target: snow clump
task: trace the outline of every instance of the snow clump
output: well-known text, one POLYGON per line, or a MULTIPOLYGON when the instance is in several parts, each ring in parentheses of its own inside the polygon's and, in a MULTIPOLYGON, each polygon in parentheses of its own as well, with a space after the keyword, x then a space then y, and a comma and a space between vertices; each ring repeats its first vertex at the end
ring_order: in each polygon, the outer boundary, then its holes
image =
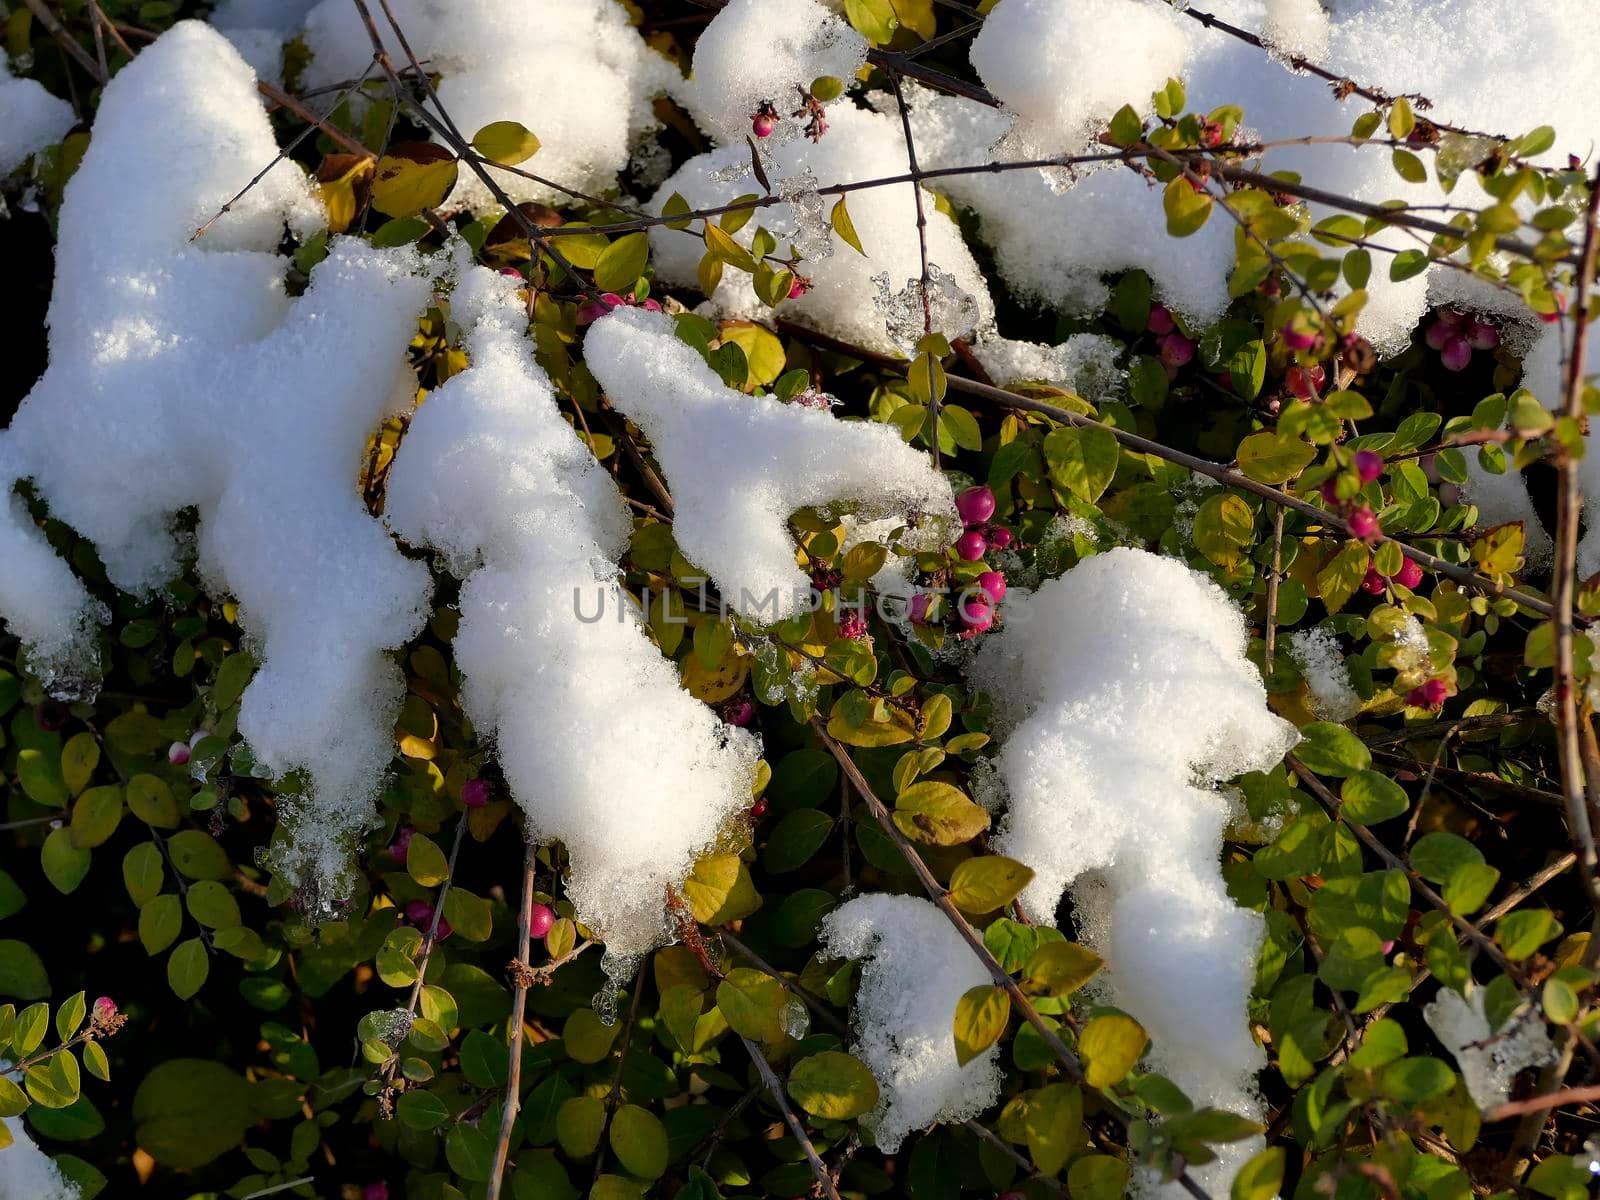
POLYGON ((1468 1000, 1450 987, 1441 987, 1435 1000, 1423 1009, 1424 1021, 1457 1062, 1472 1100, 1485 1112, 1509 1100, 1513 1080, 1520 1071, 1552 1062, 1558 1055, 1537 1009, 1526 1004, 1513 1014, 1499 1032, 1492 1031, 1485 1012, 1485 989, 1474 986, 1468 1000))
POLYGON ((992 982, 985 967, 935 905, 922 898, 879 893, 859 896, 825 916, 819 934, 823 955, 864 960, 856 1000, 856 1038, 851 1050, 869 1066, 880 1087, 879 1105, 865 1121, 875 1123, 875 1142, 885 1154, 895 1154, 908 1134, 934 1123, 960 1122, 978 1116, 997 1100, 1002 1076, 997 1044, 989 1047, 963 1067, 957 1061, 952 1023, 958 1000, 969 989, 992 982))
MULTIPOLYGON (((242 696, 238 727, 262 768, 275 776, 304 769, 310 780, 284 873, 329 884, 346 871, 349 840, 370 821, 374 793, 392 755, 392 728, 405 682, 386 652, 406 642, 423 622, 428 573, 405 559, 362 504, 355 485, 369 432, 414 393, 403 355, 429 291, 411 252, 378 252, 355 240, 335 239, 301 298, 284 293, 285 262, 275 253, 286 224, 304 234, 322 225, 321 213, 299 168, 279 163, 194 243, 190 236, 277 154, 250 69, 221 35, 203 24, 182 21, 141 53, 108 84, 89 150, 64 195, 50 312, 49 367, 0 438, 4 483, 29 478, 52 512, 94 543, 115 586, 148 596, 179 572, 183 550, 172 516, 192 506, 199 513, 198 564, 213 594, 233 594, 260 668, 242 696)), ((30 645, 30 662, 58 684, 93 674, 95 607, 15 502, 0 508, 1 613, 30 645)))
MULTIPOLYGON (((618 0, 563 0, 539 4, 526 0, 391 0, 389 6, 415 55, 442 78, 437 86, 439 104, 465 140, 493 121, 517 120, 541 139, 540 151, 517 168, 591 195, 613 190, 634 142, 658 126, 650 103, 655 95, 682 86, 677 69, 643 42, 618 0)), ((371 67, 373 51, 369 34, 351 0, 323 0, 306 18, 304 36, 314 58, 304 73, 307 88, 332 86, 360 76, 371 67)), ((566 203, 571 193, 491 165, 495 181, 516 202, 566 203)), ((495 199, 476 173, 463 166, 447 204, 487 210, 495 199)), ((376 24, 398 66, 409 63, 383 13, 374 5, 376 24)))
POLYGON ((891 425, 837 420, 828 410, 783 403, 770 394, 748 396, 726 386, 696 351, 676 336, 671 316, 622 306, 595 323, 587 334, 584 359, 615 407, 645 431, 675 499, 674 535, 685 556, 709 574, 731 610, 766 623, 795 615, 808 601, 809 578, 797 565, 787 518, 800 508, 852 503, 857 519, 872 520, 895 514, 905 517, 908 530, 900 545, 908 550, 946 546, 958 524, 949 485, 922 454, 907 445, 891 425))
POLYGON ((431 394, 412 422, 388 482, 387 521, 406 540, 435 547, 463 583, 454 657, 464 675, 463 706, 480 732, 497 738, 498 761, 536 839, 561 839, 571 856, 570 894, 582 921, 602 932, 613 971, 666 940, 665 889, 678 886, 727 820, 749 805, 759 743, 751 733, 728 726, 681 688, 676 670, 646 635, 618 583, 616 561, 626 548, 632 526, 615 485, 565 420, 526 333, 526 309, 512 280, 475 267, 453 293, 452 316, 463 328, 471 366, 431 394), (595 756, 596 744, 628 747, 624 755, 595 756))
MULTIPOLYGON (((1120 547, 1098 554, 1032 593, 1008 593, 1006 626, 985 640, 971 669, 973 683, 994 695, 998 722, 1010 731, 994 763, 1009 801, 993 847, 1037 872, 1021 899, 1035 919, 1051 920, 1064 890, 1073 883, 1077 928, 1110 964, 1109 997, 1143 1024, 1153 1040, 1155 1062, 1197 1102, 1254 1114, 1259 1108, 1252 1077, 1264 1062, 1245 1016, 1264 926, 1260 915, 1234 905, 1222 879, 1218 856, 1231 805, 1209 782, 1276 765, 1298 737, 1291 725, 1269 712, 1260 676, 1246 656, 1246 622, 1219 587, 1179 561, 1120 547)), ((1251 1150, 1243 1144, 1229 1147, 1213 1171, 1223 1180, 1251 1150)))
POLYGON ((1362 702, 1352 684, 1336 634, 1331 629, 1316 627, 1294 632, 1288 639, 1290 655, 1301 672, 1311 696, 1311 710, 1319 719, 1339 723, 1349 720, 1361 710, 1362 702))
POLYGON ((7 175, 32 154, 62 140, 77 121, 71 105, 50 93, 36 80, 14 78, 5 57, 0 54, 0 113, 5 117, 0 123, 0 176, 7 175))
POLYGON ((1265 46, 1281 58, 1291 59, 1297 58, 1318 64, 1328 54, 1330 35, 1329 19, 1319 0, 1266 0, 1265 18, 1260 33, 1265 46))
POLYGON ((77 1200, 79 1189, 63 1177, 57 1165, 29 1137, 21 1117, 4 1118, 4 1125, 14 1140, 0 1152, 0 1200, 77 1200))
POLYGON ((720 141, 742 145, 752 130, 752 119, 763 104, 771 104, 778 114, 775 136, 787 141, 806 123, 806 116, 792 117, 816 79, 829 75, 847 84, 865 62, 869 43, 844 20, 815 0, 731 0, 703 31, 695 46, 692 84, 685 90, 688 107, 698 123, 720 141))

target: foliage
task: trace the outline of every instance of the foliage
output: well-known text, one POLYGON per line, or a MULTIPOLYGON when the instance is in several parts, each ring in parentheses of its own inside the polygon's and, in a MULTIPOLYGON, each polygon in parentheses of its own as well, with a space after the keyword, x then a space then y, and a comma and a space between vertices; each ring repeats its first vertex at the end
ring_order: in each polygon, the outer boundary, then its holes
MULTIPOLYGON (((949 605, 911 627, 874 617, 862 635, 837 602, 766 629, 717 612, 675 542, 632 430, 608 412, 582 359, 582 330, 596 304, 667 302, 682 336, 730 386, 799 402, 821 390, 938 456, 954 487, 988 486, 1011 549, 916 556, 921 582, 960 590, 994 567, 1042 580, 1115 543, 1153 547, 1211 575, 1246 611, 1271 701, 1304 735, 1285 765, 1243 778, 1223 864, 1231 896, 1267 920, 1249 1019, 1267 1052, 1268 1143, 1233 1182, 1233 1196, 1454 1197, 1501 1187, 1531 1149, 1527 1190, 1557 1198, 1583 1194, 1584 1121, 1564 1112, 1539 1144, 1479 1106, 1421 1011, 1437 989, 1480 990, 1493 1032, 1527 1019, 1593 1058, 1595 956, 1547 703, 1557 635, 1520 523, 1485 527, 1461 494, 1471 454, 1484 471, 1540 473, 1582 448, 1582 416, 1517 388, 1521 363, 1504 342, 1458 377, 1423 342, 1380 364, 1354 332, 1371 271, 1399 278, 1453 253, 1552 314, 1583 230, 1557 219, 1587 193, 1583 171, 1530 166, 1546 130, 1499 142, 1473 166, 1495 203, 1381 266, 1367 247, 1386 217, 1345 213, 1316 222, 1267 178, 1213 189, 1210 151, 1249 114, 1189 112, 1178 80, 1156 95, 1152 121, 1126 108, 1106 132, 1160 186, 1174 239, 1223 219, 1238 227, 1229 314, 1208 329, 1175 324, 1193 360, 1162 362, 1173 319, 1132 271, 1093 320, 1035 314, 1002 297, 1002 327, 1049 343, 1082 331, 1116 339, 1126 395, 1082 397, 1045 383, 960 393, 966 348, 930 333, 904 363, 840 346, 796 326, 714 321, 671 304, 629 214, 600 202, 481 219, 440 209, 467 160, 425 136, 375 80, 364 108, 340 104, 333 125, 382 153, 358 159, 323 132, 296 152, 321 183, 331 231, 436 249, 453 226, 483 262, 526 279, 532 337, 576 429, 639 506, 624 581, 658 596, 646 624, 692 694, 731 717, 752 710, 766 757, 736 842, 702 859, 671 903, 681 936, 616 986, 562 889, 562 847, 538 848, 527 902, 554 910, 526 963, 518 957, 525 860, 519 813, 461 703, 451 586, 403 658, 407 687, 390 779, 350 897, 298 894, 260 865, 276 837, 275 801, 298 781, 265 779, 236 731, 240 695, 255 668, 233 604, 189 572, 146 600, 110 590, 90 545, 39 511, 51 538, 111 609, 105 686, 92 701, 52 701, 1 642, 0 741, 7 865, 0 875, 0 998, 0 1116, 20 1116, 84 1194, 211 1195, 358 1195, 371 1183, 419 1200, 483 1196, 496 1167, 508 1081, 519 1080, 505 1195, 529 1198, 809 1194, 814 1150, 846 1196, 1121 1195, 1139 1162, 1175 1176, 1263 1127, 1193 1101, 1151 1066, 1148 1033, 1095 990, 1101 960, 1062 914, 1024 914, 1016 902, 1032 872, 987 849, 992 814, 978 801, 992 714, 940 649, 964 631, 949 605), (1005 1093, 983 1123, 934 1127, 892 1158, 874 1150, 870 1119, 881 1085, 849 1048, 855 965, 818 950, 819 921, 851 893, 918 891, 917 858, 1005 976, 964 994, 950 1021, 962 1063, 999 1044, 1005 1093), (1288 637, 1315 625, 1333 634, 1360 712, 1330 722, 1288 637), (1232 465, 1205 483, 1170 451, 1232 465), (1530 238, 1530 255, 1492 256, 1508 235, 1530 238)), ((740 272, 773 304, 805 280, 805 261, 760 224, 764 193, 715 215, 668 202, 672 228, 701 241, 700 291, 740 272)), ((845 601, 866 600, 893 547, 855 543, 832 514, 794 513, 797 561, 845 601)), ((913 0, 845 0, 847 17, 876 46, 902 51, 954 28, 959 14, 913 0)), ((1403 97, 1365 110, 1351 137, 1391 136, 1400 180, 1443 158, 1403 97)), ((425 391, 467 366, 444 298, 421 320, 411 357, 425 391)), ((470 139, 485 161, 538 164, 539 131, 501 120, 470 139)), ((7 25, 13 52, 33 49, 37 78, 66 94, 50 34, 21 9, 7 25)), ((374 512, 405 420, 375 434, 359 482, 374 512)), ((70 139, 35 164, 48 215, 80 149, 70 139)), ((159 32, 175 7, 105 2, 109 17, 159 32)), ((829 209, 838 252, 870 254, 841 195, 829 209)), ((1582 635, 1570 661, 1587 732, 1591 642, 1582 635)), ((327 251, 321 233, 295 248, 293 287, 327 251)), ((69 5, 79 43, 92 48, 88 10, 69 5)), ((1600 585, 1577 589, 1580 614, 1600 612, 1600 585)))

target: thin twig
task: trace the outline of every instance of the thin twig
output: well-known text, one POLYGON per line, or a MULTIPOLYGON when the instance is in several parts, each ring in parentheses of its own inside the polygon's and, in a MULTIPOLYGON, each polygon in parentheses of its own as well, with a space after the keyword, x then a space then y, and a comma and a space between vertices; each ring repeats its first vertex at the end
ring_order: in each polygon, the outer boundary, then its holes
MULTIPOLYGON (((927 221, 922 190, 922 175, 917 160, 909 110, 904 98, 898 71, 891 70, 888 75, 895 97, 901 121, 914 198, 920 262, 920 298, 925 336, 933 332, 930 289, 931 283, 927 237, 927 221)), ((931 457, 934 470, 940 470, 939 408, 940 402, 936 380, 930 371, 928 382, 928 417, 931 424, 931 457)))
POLYGON ((629 1012, 622 1031, 617 1065, 610 1091, 607 1096, 591 1180, 591 1192, 602 1174, 606 1153, 606 1135, 619 1102, 632 1037, 644 990, 644 962, 642 961, 635 975, 629 1012))
POLYGON ((784 1094, 782 1086, 758 1044, 741 1034, 741 1039, 792 1133, 805 1155, 823 1195, 830 1200, 841 1200, 828 1169, 821 1159, 800 1121, 795 1115, 784 1094))
POLYGON ((523 882, 518 921, 518 970, 513 971, 514 994, 510 1028, 508 1081, 493 1165, 487 1191, 487 1200, 498 1200, 508 1159, 513 1128, 520 1106, 521 1053, 528 987, 532 976, 529 961, 531 945, 531 919, 537 858, 537 844, 530 839, 526 845, 523 882))

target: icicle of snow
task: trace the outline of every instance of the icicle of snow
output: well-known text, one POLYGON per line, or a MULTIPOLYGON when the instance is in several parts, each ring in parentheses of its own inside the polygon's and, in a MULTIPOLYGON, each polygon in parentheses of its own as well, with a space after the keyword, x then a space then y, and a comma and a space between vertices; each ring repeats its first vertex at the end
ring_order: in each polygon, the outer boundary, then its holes
POLYGON ((29 1137, 21 1117, 4 1118, 4 1124, 14 1139, 10 1145, 0 1151, 0 1200, 78 1200, 79 1188, 64 1178, 55 1163, 29 1137))
MULTIPOLYGON (((1073 883, 1077 926, 1111 966, 1110 997, 1146 1026, 1157 1064, 1198 1103, 1258 1112, 1252 1078, 1265 1059, 1249 1032, 1245 1013, 1264 924, 1258 914, 1235 906, 1223 883, 1218 856, 1230 805, 1220 793, 1193 780, 1223 779, 1276 764, 1297 738, 1292 727, 1269 711, 1258 671, 1246 658, 1247 631, 1242 617, 1218 586, 1178 561, 1121 547, 1094 556, 1030 594, 1008 593, 1006 627, 983 642, 972 668, 972 682, 995 695, 997 721, 1010 730, 994 763, 1009 800, 994 846, 1037 872, 1022 900, 1030 914, 1048 920, 1067 886, 1073 883)), ((1210 1173, 1224 1181, 1249 1150, 1232 1146, 1210 1173)))
POLYGON ((61 140, 76 122, 76 116, 70 104, 53 95, 34 79, 15 79, 4 56, 0 54, 0 141, 0 176, 7 175, 30 155, 61 140))
POLYGON ((867 521, 895 514, 907 517, 906 549, 947 545, 957 520, 948 483, 887 424, 839 421, 826 410, 782 403, 771 395, 747 396, 726 386, 693 348, 676 337, 671 317, 625 306, 596 321, 587 334, 584 359, 614 405, 645 431, 675 497, 674 534, 684 554, 710 575, 731 610, 770 622, 793 615, 806 603, 809 580, 797 565, 787 518, 799 508, 854 503, 856 517, 867 521))
MULTIPOLYGON (((300 299, 286 297, 278 248, 286 221, 304 232, 322 223, 305 177, 292 163, 275 167, 196 243, 189 237, 277 153, 249 68, 220 34, 197 22, 179 22, 109 83, 87 156, 65 192, 50 317, 50 365, 0 440, 4 478, 30 477, 54 513, 94 542, 114 584, 144 594, 176 575, 181 557, 170 517, 191 505, 199 512, 198 559, 203 575, 239 599, 242 623, 262 664, 242 699, 238 725, 262 767, 276 775, 304 768, 311 790, 280 868, 328 886, 346 869, 349 838, 370 820, 371 800, 392 753, 392 727, 404 680, 384 652, 405 642, 423 621, 428 573, 403 557, 361 503, 354 484, 368 433, 392 410, 405 369, 404 350, 429 292, 412 253, 378 252, 354 240, 337 239, 300 299)), ((96 615, 81 588, 43 558, 46 549, 15 503, 0 510, 0 539, 23 554, 0 591, 7 618, 34 646, 37 663, 86 665, 86 631, 96 615)))
POLYGON ((692 85, 686 89, 686 102, 699 125, 721 141, 743 147, 759 105, 770 103, 778 113, 776 137, 798 134, 808 118, 791 116, 816 79, 831 75, 847 85, 865 61, 869 43, 844 20, 815 0, 731 0, 702 32, 695 46, 692 85))
POLYGON ((958 1000, 968 989, 992 982, 980 961, 935 906, 922 898, 879 893, 854 898, 825 916, 819 934, 824 955, 864 960, 856 1000, 856 1037, 851 1050, 869 1066, 880 1086, 880 1103, 869 1117, 878 1147, 886 1154, 895 1154, 907 1135, 930 1124, 959 1122, 979 1115, 997 1100, 1002 1075, 997 1046, 991 1046, 964 1066, 957 1063, 952 1023, 958 1000))
POLYGON ((1328 54, 1330 36, 1329 19, 1319 0, 1266 0, 1265 18, 1260 31, 1263 43, 1279 57, 1285 59, 1299 58, 1319 64, 1328 54))
MULTIPOLYGON (((900 352, 887 332, 874 275, 886 274, 895 292, 922 275, 914 192, 910 183, 851 192, 846 206, 866 254, 862 255, 835 237, 827 257, 808 256, 798 269, 812 284, 804 296, 779 303, 777 314, 857 345, 887 353, 900 352)), ((809 171, 814 180, 846 184, 904 173, 907 158, 899 119, 841 104, 829 110, 830 131, 817 144, 801 137, 772 148, 766 170, 778 192, 785 193, 785 182, 809 171)), ((721 174, 749 162, 749 149, 740 142, 691 159, 663 184, 648 207, 657 214, 676 191, 695 209, 727 204, 752 187, 721 174)), ((979 328, 993 321, 994 307, 988 288, 956 224, 925 197, 929 259, 949 275, 954 286, 975 299, 979 328)), ((659 278, 670 285, 695 286, 705 244, 691 232, 659 227, 650 232, 652 257, 659 278)), ((779 240, 780 253, 802 236, 798 200, 760 209, 734 236, 746 248, 763 225, 779 240)), ((751 318, 767 315, 745 272, 728 269, 707 310, 712 315, 751 318)))
POLYGON ((1553 1062, 1557 1054, 1536 1003, 1522 1006, 1498 1033, 1491 1030, 1485 1011, 1485 989, 1474 986, 1470 998, 1465 999, 1451 987, 1441 987, 1435 1000, 1423 1009, 1424 1021, 1456 1061, 1472 1100, 1485 1112, 1509 1100, 1512 1083, 1519 1071, 1553 1062))
POLYGON ((1329 629, 1318 627, 1295 632, 1288 639, 1289 652, 1302 673, 1312 698, 1311 709, 1320 720, 1343 722, 1356 715, 1362 707, 1361 699, 1354 689, 1336 635, 1329 629))
MULTIPOLYGON (((536 4, 526 0, 391 0, 390 6, 415 55, 443 77, 437 86, 439 103, 466 139, 491 122, 516 119, 541 139, 541 150, 518 168, 592 195, 614 190, 633 142, 658 127, 650 102, 655 95, 682 87, 677 68, 646 45, 617 0, 568 0, 536 4)), ((322 0, 306 19, 305 38, 314 56, 305 74, 307 87, 327 86, 360 76, 372 63, 371 40, 351 0, 322 0)), ((494 166, 489 170, 512 200, 568 204, 571 194, 494 166)), ((476 173, 463 167, 448 203, 484 211, 496 202, 476 173)), ((377 27, 398 63, 407 61, 382 12, 375 9, 377 27)))
POLYGON ((1152 94, 1182 72, 1187 44, 1177 18, 1166 4, 1147 0, 1001 0, 988 13, 970 49, 969 59, 990 92, 1018 117, 1020 140, 1041 156, 1082 152, 1097 125, 1106 123, 1125 103, 1142 113, 1150 111, 1152 94))
POLYGON ((728 820, 749 804, 759 744, 753 734, 726 725, 680 687, 676 670, 647 637, 619 585, 616 562, 632 528, 615 486, 560 414, 552 390, 534 356, 515 282, 475 267, 453 293, 452 317, 463 326, 471 366, 429 395, 411 425, 388 480, 386 520, 403 538, 438 549, 452 573, 463 579, 455 656, 464 676, 463 706, 481 733, 496 738, 499 760, 535 837, 562 840, 571 857, 570 893, 581 919, 604 935, 611 967, 666 941, 665 889, 679 885, 728 820), (622 755, 596 755, 595 746, 627 747, 622 755))

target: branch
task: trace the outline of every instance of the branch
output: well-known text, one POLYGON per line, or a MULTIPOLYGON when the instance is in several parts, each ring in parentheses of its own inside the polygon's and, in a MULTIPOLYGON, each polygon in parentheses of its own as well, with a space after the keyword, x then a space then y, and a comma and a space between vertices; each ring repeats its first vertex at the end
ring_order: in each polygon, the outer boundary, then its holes
POLYGON ((531 943, 531 914, 533 903, 537 846, 531 839, 526 845, 523 884, 518 921, 518 956, 513 966, 512 976, 515 989, 510 1029, 508 1081, 491 1175, 486 1195, 488 1200, 499 1200, 514 1124, 520 1105, 521 1050, 527 995, 532 976, 529 962, 531 943))
POLYGON ((841 1200, 829 1171, 788 1103, 781 1085, 759 1046, 751 1039, 741 1034, 741 1039, 792 1133, 805 1155, 823 1195, 829 1200, 841 1200))

